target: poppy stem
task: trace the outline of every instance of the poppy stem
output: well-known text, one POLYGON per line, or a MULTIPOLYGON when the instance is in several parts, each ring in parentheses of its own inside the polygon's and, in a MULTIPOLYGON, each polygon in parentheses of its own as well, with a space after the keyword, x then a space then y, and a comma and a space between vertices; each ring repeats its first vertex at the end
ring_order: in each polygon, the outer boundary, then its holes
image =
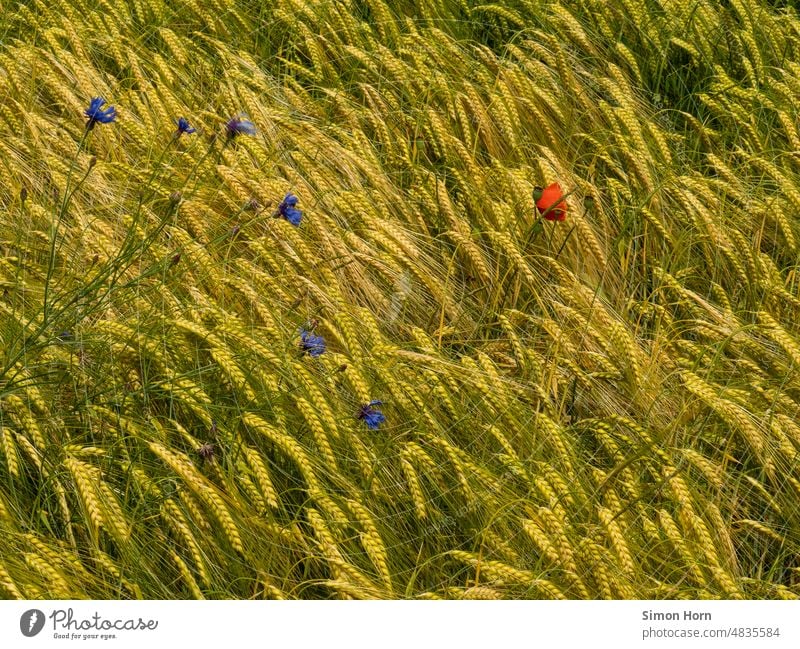
POLYGON ((541 218, 535 221, 530 230, 528 236, 523 245, 522 248, 523 251, 530 245, 534 242, 543 229, 543 223, 541 218))
POLYGON ((558 258, 563 250, 569 238, 575 229, 575 226, 573 226, 568 233, 555 256, 554 259, 558 259, 558 258))

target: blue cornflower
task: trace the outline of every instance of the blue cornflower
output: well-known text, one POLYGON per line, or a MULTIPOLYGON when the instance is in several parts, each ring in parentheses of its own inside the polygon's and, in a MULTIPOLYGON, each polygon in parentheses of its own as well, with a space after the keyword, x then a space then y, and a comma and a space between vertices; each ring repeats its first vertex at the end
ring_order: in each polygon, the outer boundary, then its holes
POLYGON ((293 193, 288 193, 279 206, 278 209, 279 214, 295 226, 299 226, 302 216, 302 211, 295 207, 299 199, 293 193))
POLYGON ((178 137, 183 134, 191 134, 196 132, 195 128, 191 127, 187 119, 183 117, 176 120, 177 126, 177 132, 176 134, 178 137))
POLYGON ((385 416, 378 410, 373 407, 375 406, 382 405, 383 402, 379 400, 374 400, 365 405, 362 405, 359 411, 358 418, 364 420, 369 429, 377 429, 381 423, 385 422, 385 416))
POLYGON ((240 113, 229 120, 226 124, 226 128, 229 138, 233 138, 240 134, 255 135, 257 131, 255 125, 248 119, 246 114, 240 113))
POLYGON ((323 337, 315 335, 311 332, 304 329, 300 332, 301 339, 300 346, 303 351, 308 353, 312 357, 318 357, 326 351, 326 344, 323 337))
POLYGON ((96 97, 91 100, 89 107, 83 112, 89 120, 86 125, 86 129, 90 130, 94 128, 95 124, 100 123, 104 124, 113 122, 116 117, 116 107, 110 106, 103 111, 102 107, 106 102, 104 98, 100 97, 96 97))

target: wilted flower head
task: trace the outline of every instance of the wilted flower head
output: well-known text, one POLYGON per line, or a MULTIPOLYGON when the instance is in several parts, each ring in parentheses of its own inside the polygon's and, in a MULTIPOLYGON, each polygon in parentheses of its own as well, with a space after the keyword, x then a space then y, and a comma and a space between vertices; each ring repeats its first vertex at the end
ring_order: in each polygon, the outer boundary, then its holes
POLYGON ((240 113, 229 120, 226 124, 226 130, 229 138, 233 138, 240 134, 255 135, 257 131, 255 125, 248 119, 246 114, 240 113))
POLYGON ((242 209, 248 211, 258 212, 262 207, 261 203, 255 197, 251 197, 245 204, 242 209))
POLYGON ((377 429, 381 423, 385 422, 385 416, 378 410, 373 407, 382 405, 382 401, 378 400, 374 400, 361 407, 358 414, 358 418, 364 420, 369 429, 377 429))
POLYGON ((197 450, 198 455, 204 460, 213 460, 214 456, 215 449, 215 445, 211 443, 207 443, 200 446, 197 450))
POLYGON ((96 123, 101 123, 105 124, 113 122, 116 117, 116 109, 111 105, 103 111, 102 107, 106 102, 104 98, 100 97, 96 97, 91 100, 89 107, 83 112, 88 119, 86 126, 87 131, 93 129, 96 123))
POLYGON ((298 197, 291 193, 287 193, 285 197, 279 206, 278 209, 279 214, 295 226, 299 226, 302 216, 302 211, 295 207, 298 201, 298 197))
POLYGON ((187 119, 183 117, 181 117, 176 121, 177 125, 177 129, 176 136, 178 137, 183 134, 191 134, 196 132, 195 128, 191 127, 187 119))
POLYGON ((303 351, 308 353, 312 357, 318 357, 326 351, 326 344, 323 337, 315 335, 310 331, 302 329, 300 335, 301 339, 300 346, 303 351))

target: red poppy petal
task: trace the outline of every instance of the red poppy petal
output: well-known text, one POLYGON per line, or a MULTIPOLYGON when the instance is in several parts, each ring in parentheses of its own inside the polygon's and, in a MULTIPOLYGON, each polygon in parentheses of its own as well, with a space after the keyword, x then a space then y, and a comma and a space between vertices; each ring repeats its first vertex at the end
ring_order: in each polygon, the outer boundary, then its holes
POLYGON ((566 219, 567 204, 563 200, 563 193, 558 183, 553 183, 542 191, 542 195, 536 202, 536 207, 544 216, 545 220, 556 221, 562 221, 566 219))

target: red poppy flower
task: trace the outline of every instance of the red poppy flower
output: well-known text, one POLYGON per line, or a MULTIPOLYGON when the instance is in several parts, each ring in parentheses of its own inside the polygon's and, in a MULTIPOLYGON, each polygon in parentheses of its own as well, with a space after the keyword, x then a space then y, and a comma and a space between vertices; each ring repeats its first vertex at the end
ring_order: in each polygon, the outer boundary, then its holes
POLYGON ((554 183, 545 188, 535 187, 533 194, 537 208, 546 220, 555 221, 562 221, 566 220, 567 205, 563 198, 563 192, 558 183, 554 183))

